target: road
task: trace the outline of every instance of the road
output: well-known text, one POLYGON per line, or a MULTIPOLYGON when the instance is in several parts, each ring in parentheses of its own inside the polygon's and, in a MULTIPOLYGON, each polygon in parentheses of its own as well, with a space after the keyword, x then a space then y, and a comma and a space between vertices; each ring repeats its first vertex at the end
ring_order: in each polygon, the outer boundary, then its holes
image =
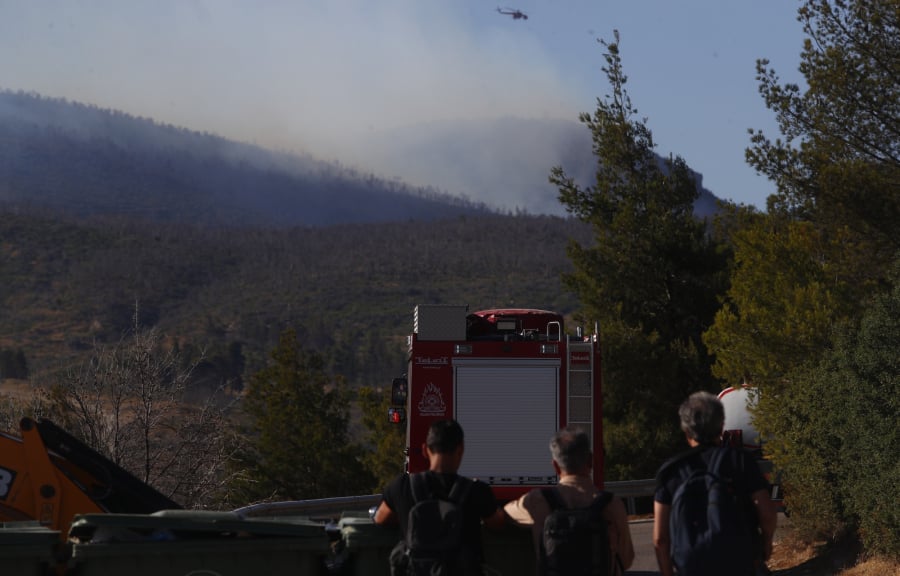
POLYGON ((625 574, 635 576, 646 576, 659 574, 658 568, 652 542, 652 533, 653 523, 652 519, 630 521, 629 525, 635 550, 635 560, 633 564, 625 574))
MULTIPOLYGON (((659 574, 658 568, 652 542, 652 535, 653 523, 652 519, 630 520, 629 525, 635 550, 635 560, 631 568, 625 572, 627 576, 647 576, 659 574)), ((779 532, 782 528, 788 522, 784 514, 778 513, 778 527, 775 537, 776 543, 779 537, 779 532)))

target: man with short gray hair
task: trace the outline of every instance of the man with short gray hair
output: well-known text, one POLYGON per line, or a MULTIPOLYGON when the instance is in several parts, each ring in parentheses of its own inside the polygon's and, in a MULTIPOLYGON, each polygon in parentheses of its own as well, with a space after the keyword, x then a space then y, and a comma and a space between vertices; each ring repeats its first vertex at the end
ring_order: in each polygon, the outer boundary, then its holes
POLYGON ((620 498, 597 490, 592 478, 593 458, 590 446, 590 439, 586 432, 579 428, 569 427, 558 431, 549 442, 553 467, 559 479, 555 487, 549 489, 535 489, 505 505, 506 515, 517 524, 532 527, 532 534, 535 550, 537 554, 538 574, 542 575, 555 572, 552 566, 548 566, 544 541, 545 522, 557 506, 569 510, 588 508, 596 499, 607 498, 608 502, 601 512, 606 524, 609 553, 602 556, 608 557, 610 565, 601 567, 584 566, 590 574, 599 569, 601 573, 618 575, 631 566, 634 559, 634 551, 624 505, 620 498), (558 501, 554 507, 548 500, 548 496, 558 501))
POLYGON ((653 540, 661 576, 673 576, 676 569, 679 576, 698 576, 706 574, 748 576, 765 571, 764 562, 770 557, 776 522, 776 513, 769 495, 769 486, 751 455, 744 451, 721 446, 724 426, 724 407, 716 396, 707 392, 696 392, 683 402, 678 411, 681 426, 690 449, 672 458, 662 465, 657 474, 657 486, 654 499, 654 519, 653 540), (723 510, 733 510, 734 517, 716 516, 724 514, 723 510))
POLYGON ((709 446, 721 444, 721 437, 725 419, 724 407, 719 399, 711 393, 705 392, 697 392, 688 397, 681 405, 678 412, 680 420, 681 428, 689 442, 692 440, 699 444, 709 446))

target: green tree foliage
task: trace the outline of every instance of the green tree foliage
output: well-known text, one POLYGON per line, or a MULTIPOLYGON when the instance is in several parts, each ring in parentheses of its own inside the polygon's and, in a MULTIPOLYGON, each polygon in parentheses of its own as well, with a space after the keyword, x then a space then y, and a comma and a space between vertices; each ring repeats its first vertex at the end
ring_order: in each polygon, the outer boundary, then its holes
POLYGON ((613 43, 602 42, 607 49, 605 71, 612 90, 605 100, 599 99, 594 115, 582 114, 579 119, 591 130, 597 165, 595 184, 582 188, 559 167, 553 169, 550 179, 559 189, 559 199, 573 215, 593 227, 593 243, 570 242, 567 250, 575 271, 564 276, 565 284, 580 297, 586 318, 600 320, 604 346, 604 419, 606 426, 608 466, 612 477, 633 477, 637 474, 651 474, 661 458, 682 443, 672 410, 690 391, 720 388, 710 374, 711 360, 700 335, 712 322, 726 275, 727 256, 710 234, 704 222, 693 217, 693 204, 699 193, 693 174, 682 158, 671 158, 662 165, 655 154, 651 130, 637 116, 626 89, 617 32, 613 43))
POLYGON ((383 490, 390 481, 405 469, 405 424, 392 423, 388 421, 388 411, 390 407, 390 389, 363 387, 358 392, 358 400, 362 415, 362 423, 365 429, 365 443, 368 448, 363 457, 363 461, 366 467, 374 476, 376 481, 374 488, 377 492, 383 490))
POLYGON ((869 246, 871 262, 888 262, 900 245, 900 230, 896 225, 900 217, 900 62, 900 3, 896 0, 809 0, 798 10, 806 35, 800 67, 808 86, 805 91, 795 84, 781 84, 777 74, 765 59, 756 63, 760 90, 767 106, 775 112, 783 139, 772 141, 758 130, 753 136, 753 146, 746 152, 749 163, 778 184, 778 192, 770 200, 770 208, 787 211, 825 226, 849 224, 869 246))
POLYGON ((770 198, 768 214, 739 214, 733 233, 735 266, 727 299, 705 341, 716 357, 715 373, 733 383, 746 380, 761 388, 757 427, 769 439, 770 454, 784 473, 788 502, 797 523, 830 534, 841 524, 858 533, 871 550, 898 551, 897 506, 873 505, 897 485, 896 457, 885 463, 883 452, 895 453, 897 428, 897 370, 896 293, 889 292, 897 279, 886 262, 895 261, 900 245, 900 97, 900 2, 867 0, 806 0, 798 11, 807 36, 800 60, 807 87, 783 83, 763 59, 757 66, 761 94, 776 116, 783 139, 771 140, 761 132, 753 133, 747 160, 777 184, 778 192, 770 198))
POLYGON ((270 364, 251 376, 243 401, 243 409, 249 419, 249 432, 238 455, 238 465, 244 474, 232 484, 232 500, 244 503, 263 500, 300 500, 368 493, 374 483, 362 462, 362 449, 351 441, 349 430, 351 398, 342 378, 333 376, 324 371, 324 362, 321 355, 303 348, 298 341, 296 331, 289 329, 282 333, 279 344, 272 352, 270 364))
POLYGON ((896 456, 896 447, 900 445, 900 428, 896 417, 900 414, 900 361, 896 352, 900 346, 900 281, 900 262, 899 258, 894 265, 895 283, 891 291, 875 298, 867 310, 858 329, 848 325, 838 332, 834 346, 813 369, 795 371, 795 385, 786 387, 764 406, 768 416, 784 423, 772 443, 777 452, 792 455, 783 461, 790 507, 794 511, 797 524, 813 532, 832 531, 841 524, 856 527, 868 551, 900 557, 900 505, 894 496, 900 489, 900 463, 896 456))
POLYGON ((841 340, 833 359, 826 366, 827 372, 818 386, 839 393, 830 406, 837 422, 845 423, 839 462, 842 475, 845 479, 843 494, 848 512, 859 527, 864 543, 872 551, 886 553, 900 559, 900 501, 896 498, 882 499, 885 495, 900 494, 900 461, 891 447, 900 447, 900 427, 897 422, 900 411, 900 333, 900 259, 894 259, 893 290, 876 298, 864 316, 859 331, 841 340))
POLYGON ((725 304, 716 315, 714 324, 703 337, 716 356, 713 373, 731 384, 752 383, 761 387, 776 386, 799 365, 814 361, 831 340, 833 323, 850 315, 846 309, 851 288, 846 278, 835 271, 850 248, 849 232, 827 234, 810 223, 736 208, 736 214, 730 221, 734 228, 731 233, 734 256, 734 266, 725 304))

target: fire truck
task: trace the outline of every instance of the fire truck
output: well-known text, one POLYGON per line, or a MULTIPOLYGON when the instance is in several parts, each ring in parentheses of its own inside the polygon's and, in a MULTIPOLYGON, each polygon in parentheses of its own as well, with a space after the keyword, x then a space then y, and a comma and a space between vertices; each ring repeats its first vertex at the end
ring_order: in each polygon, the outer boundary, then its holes
POLYGON ((429 463, 422 449, 429 427, 434 421, 453 418, 459 422, 465 433, 465 452, 459 473, 489 483, 499 501, 511 500, 536 487, 553 485, 557 482, 549 451, 549 440, 560 427, 579 426, 589 433, 594 454, 593 482, 601 489, 603 479, 600 356, 599 339, 596 328, 588 336, 580 326, 573 335, 567 333, 562 315, 547 310, 518 308, 491 309, 469 312, 467 306, 439 305, 418 305, 413 312, 413 331, 408 337, 408 362, 406 376, 393 380, 391 422, 406 423, 407 472, 414 473, 428 469, 429 463))

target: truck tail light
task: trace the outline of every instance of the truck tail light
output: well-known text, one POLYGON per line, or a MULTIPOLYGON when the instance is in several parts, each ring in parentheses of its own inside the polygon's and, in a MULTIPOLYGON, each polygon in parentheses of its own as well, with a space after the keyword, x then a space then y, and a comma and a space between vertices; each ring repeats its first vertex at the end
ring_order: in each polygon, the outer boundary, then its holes
POLYGON ((396 424, 400 424, 406 421, 406 413, 404 408, 390 408, 388 414, 390 423, 396 424))

